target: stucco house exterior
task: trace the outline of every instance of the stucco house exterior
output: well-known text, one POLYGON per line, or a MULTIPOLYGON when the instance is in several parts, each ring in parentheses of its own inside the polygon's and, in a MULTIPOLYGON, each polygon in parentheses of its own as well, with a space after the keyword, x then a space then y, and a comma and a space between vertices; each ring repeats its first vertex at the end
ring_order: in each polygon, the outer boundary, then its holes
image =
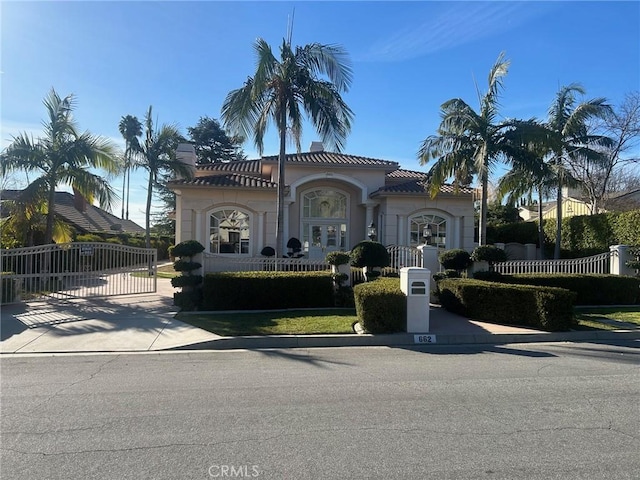
MULTIPOLYGON (((370 225, 375 224, 377 240, 386 245, 418 246, 426 243, 443 248, 461 248, 471 251, 474 246, 474 214, 472 189, 463 188, 456 193, 451 185, 443 186, 436 198, 431 198, 425 187, 426 173, 402 169, 397 162, 348 154, 326 152, 320 142, 313 142, 309 152, 287 154, 285 166, 286 184, 283 222, 284 230, 282 252, 288 252, 287 244, 293 237, 301 242, 301 255, 310 260, 325 258, 327 252, 335 250, 348 251, 357 243, 368 238, 370 225)), ((205 253, 242 257, 258 257, 265 246, 275 247, 278 156, 267 156, 257 159, 195 166, 195 153, 191 145, 183 144, 178 149, 178 158, 194 167, 194 176, 191 180, 177 178, 168 182, 168 187, 176 193, 176 242, 194 239, 205 245, 205 253)))

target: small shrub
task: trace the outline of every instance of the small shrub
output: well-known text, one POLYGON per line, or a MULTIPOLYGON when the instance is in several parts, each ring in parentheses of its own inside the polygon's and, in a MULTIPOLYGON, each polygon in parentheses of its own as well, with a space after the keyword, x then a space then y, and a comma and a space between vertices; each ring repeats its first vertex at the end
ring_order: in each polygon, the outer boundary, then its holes
POLYGON ((390 257, 388 251, 381 243, 372 241, 362 241, 355 246, 351 251, 350 256, 352 266, 361 268, 364 267, 373 268, 377 267, 382 268, 389 266, 390 262, 390 257))
POLYGON ((273 257, 275 254, 275 250, 274 248, 269 246, 265 246, 261 251, 261 255, 265 256, 266 257, 273 257))
POLYGON ((375 281, 361 284, 354 287, 354 296, 357 316, 362 327, 369 333, 388 333, 406 331, 406 297, 400 288, 400 283, 397 278, 381 278, 375 281))
POLYGON ((471 255, 471 259, 474 261, 485 261, 491 264, 507 261, 507 256, 505 251, 496 247, 492 245, 482 245, 484 246, 479 246, 474 249, 471 255))
POLYGON ((334 251, 327 253, 325 260, 328 264, 335 266, 344 265, 349 263, 350 257, 349 253, 338 251, 334 251))
POLYGON ((471 264, 471 258, 470 254, 466 251, 461 249, 452 249, 450 250, 446 250, 440 253, 438 257, 440 264, 446 269, 452 269, 458 271, 464 270, 468 268, 471 264))
POLYGON ((182 272, 187 272, 200 269, 203 265, 201 263, 188 260, 181 259, 174 262, 173 267, 175 271, 182 272))
POLYGON ((171 278, 171 284, 174 288, 185 287, 197 287, 202 283, 203 279, 203 275, 182 275, 175 277, 171 278))
POLYGON ((200 253, 206 248, 196 240, 189 240, 181 242, 174 247, 173 252, 176 257, 191 257, 200 253))
POLYGON ((448 278, 460 278, 461 276, 460 272, 457 270, 452 269, 448 269, 443 272, 439 272, 434 274, 433 277, 434 281, 437 282, 443 279, 448 278))
POLYGON ((500 282, 504 281, 504 277, 501 273, 493 271, 478 271, 473 273, 473 279, 479 280, 495 282, 500 282))

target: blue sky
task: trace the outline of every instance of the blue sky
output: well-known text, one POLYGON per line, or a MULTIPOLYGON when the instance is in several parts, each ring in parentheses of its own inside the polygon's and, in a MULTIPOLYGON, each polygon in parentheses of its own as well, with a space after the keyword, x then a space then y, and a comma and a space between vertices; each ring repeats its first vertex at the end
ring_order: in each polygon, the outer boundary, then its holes
MULTIPOLYGON (((159 123, 176 123, 184 134, 201 116, 220 117, 220 108, 228 92, 239 87, 254 70, 253 41, 262 36, 277 52, 294 9, 293 44, 301 45, 312 42, 340 44, 349 52, 355 76, 345 99, 356 115, 346 148, 347 153, 397 161, 406 169, 427 170, 415 160, 421 141, 437 131, 440 104, 457 96, 478 107, 476 87, 485 92, 488 72, 502 50, 511 61, 501 102, 504 117, 543 118, 559 87, 577 81, 587 89, 587 98, 606 97, 616 106, 627 92, 640 89, 640 2, 212 2, 122 2, 0 2, 1 27, 1 147, 9 145, 12 135, 25 131, 37 135, 45 113, 42 101, 52 86, 61 95, 76 94, 77 105, 75 116, 82 130, 109 137, 122 146, 117 122, 128 113, 142 119, 150 104, 159 123)), ((132 176, 131 218, 143 225, 146 180, 144 172, 132 176)), ((277 154, 277 132, 272 126, 265 137, 265 154, 277 154)), ((303 130, 303 151, 317 138, 311 125, 303 130)), ((243 146, 250 159, 258 155, 250 142, 243 146)), ((121 190, 120 179, 113 180, 117 192, 121 190)), ((119 216, 119 205, 112 210, 119 216)))

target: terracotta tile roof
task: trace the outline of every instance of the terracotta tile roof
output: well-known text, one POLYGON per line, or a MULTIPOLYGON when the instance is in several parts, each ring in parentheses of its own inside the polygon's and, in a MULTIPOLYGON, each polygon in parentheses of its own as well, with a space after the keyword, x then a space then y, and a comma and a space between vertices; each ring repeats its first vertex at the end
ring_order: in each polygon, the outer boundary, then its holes
POLYGON ((171 180, 168 184, 175 187, 180 185, 197 186, 233 187, 254 188, 277 188, 277 184, 259 177, 233 173, 196 177, 191 180, 179 179, 181 180, 171 180))
MULTIPOLYGON (((128 233, 145 234, 144 228, 138 225, 134 221, 121 219, 110 213, 100 208, 86 203, 86 210, 84 212, 77 209, 74 203, 74 195, 68 192, 55 192, 55 213, 65 221, 73 226, 79 231, 87 233, 99 233, 103 232, 112 233, 116 233, 121 232, 128 233), (121 230, 115 230, 111 227, 117 225, 121 225, 121 230)), ((2 200, 16 200, 22 191, 20 190, 3 190, 0 194, 2 200)))
POLYGON ((256 173, 260 173, 260 160, 245 160, 241 161, 224 162, 204 165, 197 165, 196 168, 198 172, 229 172, 256 173))
MULTIPOLYGON (((409 181, 397 184, 384 186, 372 193, 371 196, 394 194, 428 194, 427 186, 423 179, 415 179, 409 181)), ((445 194, 456 194, 454 185, 444 184, 446 185, 441 186, 439 192, 445 194)), ((458 194, 473 194, 473 189, 468 187, 460 187, 458 190, 458 194)))
MULTIPOLYGON (((383 167, 392 169, 396 169, 400 166, 397 162, 359 156, 323 151, 317 152, 306 152, 290 154, 285 155, 287 163, 303 163, 338 166, 368 166, 383 167)), ((264 156, 261 160, 274 162, 278 160, 278 155, 264 156)))
POLYGON ((422 172, 403 169, 398 169, 387 174, 386 177, 390 179, 404 179, 423 178, 427 178, 427 172, 422 172))

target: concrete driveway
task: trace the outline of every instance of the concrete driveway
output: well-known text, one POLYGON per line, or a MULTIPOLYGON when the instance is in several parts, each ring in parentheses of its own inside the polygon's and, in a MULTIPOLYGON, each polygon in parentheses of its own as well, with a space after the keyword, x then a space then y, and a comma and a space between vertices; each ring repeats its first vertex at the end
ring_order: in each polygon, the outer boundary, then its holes
POLYGON ((159 278, 157 293, 84 299, 42 301, 2 306, 0 325, 0 353, 13 353, 147 351, 162 350, 213 340, 221 337, 176 320, 174 316, 178 310, 173 304, 173 288, 168 279, 159 278))

